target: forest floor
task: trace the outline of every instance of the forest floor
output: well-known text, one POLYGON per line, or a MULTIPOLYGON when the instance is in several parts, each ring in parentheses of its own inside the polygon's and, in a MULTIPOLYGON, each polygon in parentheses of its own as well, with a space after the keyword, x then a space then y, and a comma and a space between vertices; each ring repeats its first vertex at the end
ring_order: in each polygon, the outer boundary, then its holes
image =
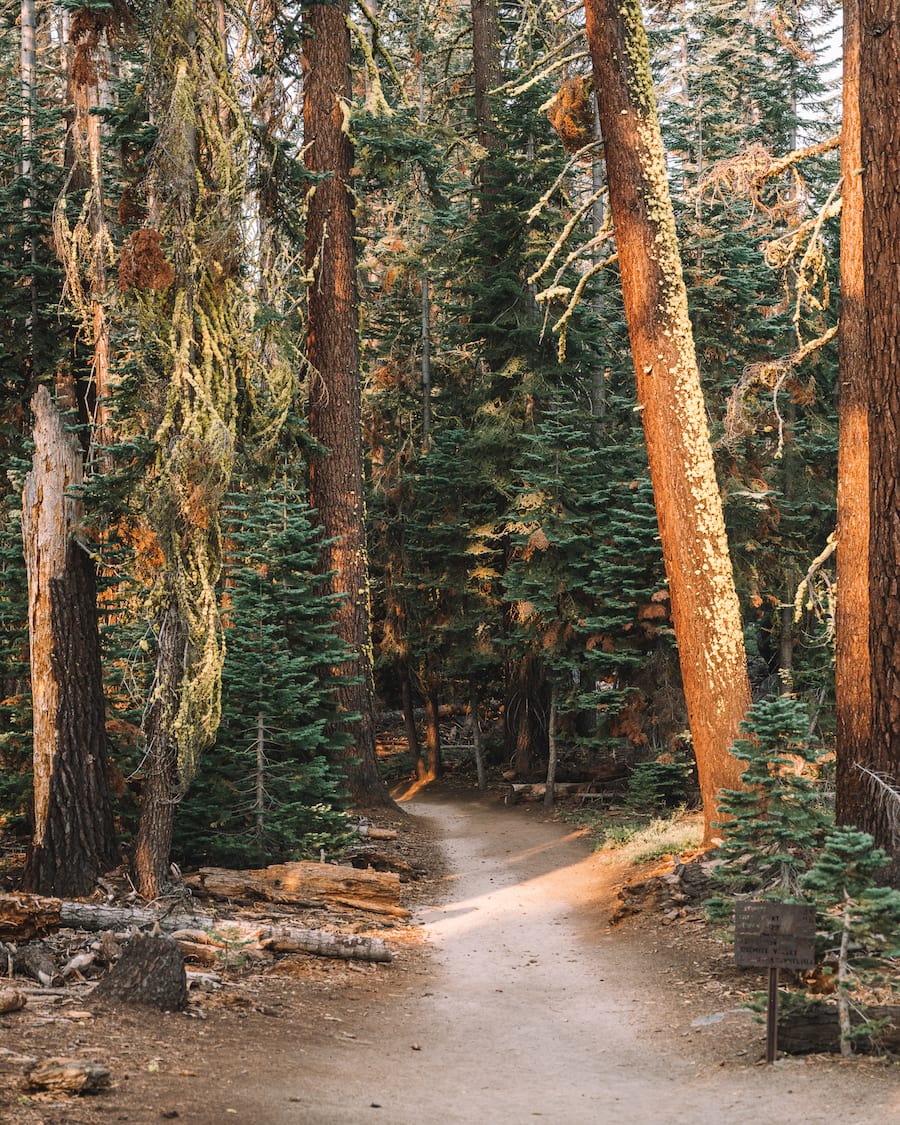
POLYGON ((639 912, 612 926, 620 885, 647 874, 594 849, 585 831, 537 806, 506 806, 502 794, 445 786, 427 788, 376 821, 399 830, 395 853, 429 874, 403 887, 410 923, 345 914, 341 928, 385 937, 396 954, 392 964, 366 964, 292 955, 263 968, 233 966, 213 991, 193 990, 186 1014, 92 1006, 86 986, 63 995, 31 995, 26 1009, 0 1016, 0 1121, 13 1125, 91 1125, 182 1120, 195 1125, 338 1125, 342 1123, 516 1125, 540 1118, 557 1125, 662 1125, 746 1122, 877 1125, 900 1120, 900 1064, 865 1058, 847 1060, 821 1055, 763 1063, 766 1030, 739 1003, 764 984, 761 976, 734 969, 731 951, 691 911, 639 912), (3 1052, 42 1058, 62 1056, 96 1059, 112 1072, 109 1090, 81 1097, 26 1092, 22 1072, 3 1068, 3 1052))

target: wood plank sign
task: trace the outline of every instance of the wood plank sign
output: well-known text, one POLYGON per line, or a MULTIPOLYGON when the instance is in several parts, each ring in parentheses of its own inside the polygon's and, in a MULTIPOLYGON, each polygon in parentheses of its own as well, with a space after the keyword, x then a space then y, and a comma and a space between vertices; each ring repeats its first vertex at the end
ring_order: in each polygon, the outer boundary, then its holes
POLYGON ((774 902, 746 902, 735 904, 735 963, 741 967, 780 968, 799 970, 813 968, 815 964, 815 907, 774 902))
POLYGON ((766 1062, 773 1063, 777 1058, 778 969, 786 968, 799 970, 813 968, 815 964, 815 907, 774 902, 744 902, 735 905, 735 963, 741 967, 768 968, 767 1035, 766 1062))

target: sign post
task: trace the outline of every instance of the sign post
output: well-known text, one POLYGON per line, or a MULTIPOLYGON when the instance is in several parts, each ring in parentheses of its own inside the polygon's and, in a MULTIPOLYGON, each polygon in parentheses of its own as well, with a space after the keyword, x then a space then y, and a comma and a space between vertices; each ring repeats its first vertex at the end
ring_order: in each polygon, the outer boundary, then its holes
POLYGON ((769 968, 767 1016, 767 1063, 774 1063, 777 1053, 778 972, 779 968, 808 969, 815 967, 815 907, 774 902, 738 902, 735 909, 735 964, 740 967, 769 968))

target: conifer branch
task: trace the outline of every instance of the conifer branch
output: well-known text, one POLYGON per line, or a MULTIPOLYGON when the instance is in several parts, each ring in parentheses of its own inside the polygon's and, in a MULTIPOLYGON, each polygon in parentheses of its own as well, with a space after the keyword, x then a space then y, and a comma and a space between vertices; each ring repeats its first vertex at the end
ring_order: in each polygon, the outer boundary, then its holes
POLYGON ((868 789, 872 798, 885 812, 889 829, 894 842, 900 841, 900 791, 893 783, 893 778, 889 781, 886 777, 856 762, 853 767, 865 776, 868 789))
POLYGON ((618 254, 614 254, 603 260, 595 263, 582 275, 573 293, 563 314, 553 326, 553 331, 559 334, 558 357, 559 363, 563 363, 566 355, 566 329, 579 303, 587 284, 590 279, 617 260, 618 254))
POLYGON ((560 186, 567 178, 573 167, 593 151, 602 149, 602 140, 592 140, 572 155, 563 169, 551 185, 529 211, 526 218, 526 223, 531 224, 541 213, 560 186))
POLYGON ((837 544, 836 534, 832 532, 829 536, 825 547, 810 565, 805 575, 798 585, 794 599, 794 623, 799 622, 802 615, 804 599, 809 595, 806 608, 811 610, 815 609, 821 618, 819 597, 814 593, 813 580, 820 572, 827 589, 829 609, 829 623, 828 634, 829 638, 834 634, 833 585, 827 574, 821 568, 836 550, 837 544))
POLYGON ((807 343, 785 358, 751 364, 746 366, 728 401, 725 419, 725 432, 722 442, 726 447, 731 446, 737 439, 753 430, 746 406, 746 401, 752 388, 758 385, 771 386, 773 407, 778 423, 778 456, 783 448, 784 421, 778 408, 777 399, 789 375, 809 357, 835 338, 839 328, 835 324, 819 337, 807 343))
POLYGON ((566 244, 572 233, 583 217, 606 192, 606 188, 604 187, 592 193, 579 207, 564 226, 555 243, 548 252, 542 264, 527 280, 529 285, 534 284, 547 272, 558 254, 566 244))

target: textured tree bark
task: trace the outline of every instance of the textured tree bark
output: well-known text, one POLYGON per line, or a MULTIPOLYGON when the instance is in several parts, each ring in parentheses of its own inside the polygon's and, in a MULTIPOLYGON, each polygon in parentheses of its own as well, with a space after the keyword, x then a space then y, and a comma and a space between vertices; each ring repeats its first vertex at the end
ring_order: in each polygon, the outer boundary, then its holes
POLYGON ((528 777, 536 758, 541 759, 548 753, 547 718, 549 706, 548 688, 540 659, 529 654, 507 666, 505 680, 504 731, 507 755, 511 758, 513 768, 517 776, 528 777))
POLYGON ((859 111, 860 0, 845 0, 843 7, 843 119, 841 141, 842 202, 840 256, 841 301, 839 347, 840 380, 837 500, 837 583, 835 656, 836 724, 836 818, 841 824, 860 824, 869 800, 865 777, 856 765, 867 761, 871 721, 870 664, 868 638, 869 606, 869 576, 866 562, 869 550, 869 449, 867 403, 866 316, 863 259, 863 187, 859 111))
POLYGON ((177 801, 181 788, 178 766, 178 749, 174 731, 187 658, 188 629, 174 593, 170 593, 159 618, 155 683, 151 702, 143 719, 146 742, 140 820, 136 836, 133 865, 139 890, 145 899, 157 898, 166 882, 177 801))
POLYGON ((714 837, 720 788, 739 786, 740 764, 729 752, 750 699, 739 607, 734 584, 694 348, 650 72, 648 49, 638 0, 586 0, 586 17, 606 160, 611 212, 615 231, 625 307, 663 551, 670 589, 673 620, 703 802, 706 840, 714 837))
POLYGON ((471 0, 473 59, 473 73, 477 143, 487 152, 488 160, 481 164, 479 175, 483 188, 490 177, 489 157, 501 147, 501 140, 494 117, 491 103, 490 90, 499 83, 500 69, 500 41, 498 7, 496 0, 471 0))
MULTIPOLYGON (((869 393, 870 486, 869 582, 870 586, 869 640, 871 661, 872 727, 865 765, 895 788, 900 788, 900 472, 897 465, 900 446, 900 306, 896 283, 900 273, 900 25, 894 0, 863 0, 860 10, 862 30, 859 98, 863 179, 863 249, 869 393)), ((900 842, 896 804, 886 796, 871 793, 860 824, 894 859, 884 878, 900 886, 900 842)))
POLYGON ((430 687, 425 698, 427 770, 426 774, 427 780, 437 780, 443 775, 442 748, 440 726, 440 708, 437 690, 430 687))
POLYGON ((39 387, 33 398, 35 454, 23 494, 23 534, 28 575, 34 743, 34 819, 32 844, 26 865, 25 886, 42 894, 84 895, 91 890, 98 875, 116 863, 115 833, 107 775, 104 705, 93 563, 76 539, 82 504, 70 493, 82 483, 82 448, 68 431, 46 387, 39 387))
POLYGON ((352 798, 362 802, 390 803, 390 798, 378 772, 375 745, 370 614, 361 431, 360 369, 353 203, 350 183, 353 154, 346 121, 351 97, 350 66, 349 0, 331 3, 310 3, 304 14, 305 37, 303 46, 305 163, 308 170, 325 176, 309 192, 306 233, 306 265, 311 281, 308 295, 307 356, 313 370, 309 410, 310 433, 325 449, 310 468, 311 502, 318 512, 326 545, 321 563, 332 593, 342 599, 335 612, 336 627, 350 654, 334 672, 339 709, 347 717, 342 725, 349 743, 334 755, 344 769, 352 798))
POLYGON ((403 716, 409 752, 413 760, 416 778, 421 781, 427 779, 427 767, 422 754, 415 719, 415 712, 410 674, 408 663, 404 657, 400 669, 403 716))
POLYGON ((188 1006, 188 994, 183 954, 177 942, 167 936, 137 935, 126 944, 118 961, 92 991, 91 998, 121 1003, 141 1005, 167 1011, 180 1011, 188 1006))

